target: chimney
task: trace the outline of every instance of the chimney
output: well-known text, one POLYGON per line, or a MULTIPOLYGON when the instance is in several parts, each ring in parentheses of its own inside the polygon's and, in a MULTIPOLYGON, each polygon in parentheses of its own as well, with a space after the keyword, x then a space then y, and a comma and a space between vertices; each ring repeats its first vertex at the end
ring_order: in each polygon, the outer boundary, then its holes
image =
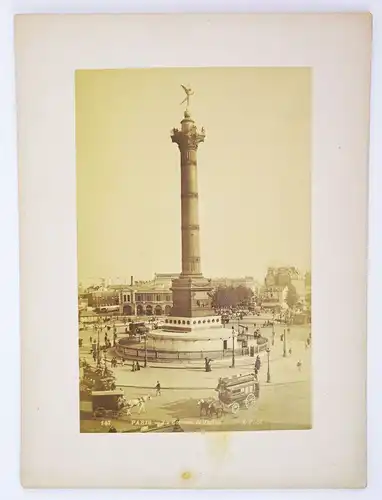
POLYGON ((134 284, 134 279, 132 275, 130 278, 130 286, 133 286, 134 284))

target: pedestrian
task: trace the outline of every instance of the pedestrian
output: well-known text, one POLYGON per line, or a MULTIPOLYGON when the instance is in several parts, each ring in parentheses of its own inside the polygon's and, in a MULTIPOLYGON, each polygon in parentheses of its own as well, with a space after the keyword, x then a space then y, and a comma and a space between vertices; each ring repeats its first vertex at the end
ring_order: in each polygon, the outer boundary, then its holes
POLYGON ((301 370, 302 363, 300 359, 297 363, 297 367, 300 372, 301 370))
POLYGON ((257 355, 255 363, 255 370, 256 368, 258 372, 259 371, 261 367, 261 362, 260 357, 261 356, 257 355))
POLYGON ((135 361, 133 361, 132 366, 132 371, 135 372, 136 371, 135 366, 135 361))
POLYGON ((281 333, 280 337, 281 343, 284 339, 284 335, 282 334, 281 333))
POLYGON ((159 381, 157 381, 157 383, 155 387, 156 391, 156 396, 160 396, 161 394, 161 386, 159 381))
POLYGON ((292 355, 292 350, 290 347, 289 351, 289 355, 292 355))
POLYGON ((144 399, 141 397, 139 398, 138 399, 138 413, 139 415, 142 411, 145 412, 146 412, 145 403, 144 399))
POLYGON ((90 336, 90 344, 92 344, 92 336, 90 336))
POLYGON ((140 366, 138 360, 136 363, 136 370, 139 371, 140 370, 140 366))
POLYGON ((181 427, 179 421, 179 419, 176 419, 173 425, 172 433, 173 432, 184 432, 184 431, 181 427))

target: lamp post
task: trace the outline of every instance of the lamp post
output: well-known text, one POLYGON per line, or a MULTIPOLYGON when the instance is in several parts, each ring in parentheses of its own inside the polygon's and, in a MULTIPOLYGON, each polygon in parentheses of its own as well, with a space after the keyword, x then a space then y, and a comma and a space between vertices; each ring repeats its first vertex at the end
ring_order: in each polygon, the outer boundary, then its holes
POLYGON ((270 349, 268 346, 266 350, 267 354, 267 383, 269 383, 271 382, 270 369, 270 349))
POLYGON ((100 365, 100 326, 98 326, 97 329, 97 367, 101 366, 100 365))
POLYGON ((234 368, 235 366, 235 337, 236 333, 233 325, 232 328, 232 366, 230 367, 234 368))
POLYGON ((144 367, 147 367, 147 333, 146 331, 145 338, 145 350, 144 363, 144 367))

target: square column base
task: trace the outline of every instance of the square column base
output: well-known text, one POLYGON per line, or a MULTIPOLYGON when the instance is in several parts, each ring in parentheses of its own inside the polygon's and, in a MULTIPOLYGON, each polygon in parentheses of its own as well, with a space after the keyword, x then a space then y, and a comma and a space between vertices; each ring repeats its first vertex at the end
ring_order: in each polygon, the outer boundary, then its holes
POLYGON ((188 318, 214 316, 214 311, 212 307, 212 287, 210 281, 202 276, 182 276, 172 281, 173 303, 173 307, 171 312, 171 316, 176 317, 188 318))

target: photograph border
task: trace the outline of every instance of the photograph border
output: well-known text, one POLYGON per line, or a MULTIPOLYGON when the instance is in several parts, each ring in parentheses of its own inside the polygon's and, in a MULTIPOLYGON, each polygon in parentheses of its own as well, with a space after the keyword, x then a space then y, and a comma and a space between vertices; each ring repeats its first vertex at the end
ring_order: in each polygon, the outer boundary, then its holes
MULTIPOLYGON (((81 16, 75 20, 72 16, 19 16, 16 22, 16 55, 19 137, 21 281, 23 396, 22 472, 23 484, 30 487, 145 487, 150 476, 151 487, 212 488, 362 487, 365 483, 366 461, 365 423, 366 283, 367 175, 371 17, 367 14, 310 15, 246 15, 180 16, 174 24, 174 16, 81 16), (310 65, 314 68, 315 94, 313 193, 313 278, 315 289, 313 304, 316 336, 314 359, 325 354, 326 372, 314 376, 316 424, 309 434, 267 433, 229 437, 225 450, 215 454, 214 438, 181 436, 185 447, 193 450, 193 455, 177 457, 175 442, 166 435, 167 458, 156 471, 153 463, 149 476, 142 476, 148 457, 143 455, 131 435, 129 445, 137 448, 136 460, 127 477, 125 469, 113 461, 107 462, 112 468, 107 478, 99 475, 100 461, 94 451, 117 457, 124 451, 124 443, 105 436, 79 443, 75 423, 64 419, 59 438, 51 425, 61 417, 63 408, 74 410, 78 392, 71 394, 68 386, 77 384, 74 366, 79 364, 73 352, 72 330, 76 338, 76 252, 75 237, 74 170, 64 166, 73 165, 73 91, 66 61, 72 69, 79 66, 170 65, 183 54, 184 65, 193 65, 201 58, 205 64, 234 65, 245 60, 253 65, 310 65), (253 469, 239 457, 251 450, 249 443, 255 437, 263 458, 253 478, 253 469), (230 52, 220 46, 206 45, 206 41, 219 39, 228 27, 243 38, 233 40, 230 52), (46 321, 54 325, 60 308, 73 312, 70 317, 62 317, 57 327, 60 344, 42 327, 46 321), (32 292, 38 277, 41 288, 50 290, 57 279, 60 285, 54 298, 44 298, 32 292), (174 46, 166 42, 179 37, 184 30, 193 34, 193 52, 184 55, 189 39, 174 46), (341 277, 343 292, 339 298, 327 290, 328 277, 341 277), (46 396, 53 388, 66 395, 65 405, 46 396), (77 469, 75 463, 85 456, 92 460, 86 471, 77 469), (34 361, 42 350, 48 357, 44 366, 36 365, 34 361), (281 473, 274 477, 275 463, 268 451, 271 446, 279 462, 277 468, 281 473), (321 447, 323 431, 331 443, 330 453, 321 447), (167 34, 161 45, 153 43, 161 31, 167 34), (186 485, 182 475, 184 470, 194 471, 186 485), (69 440, 77 453, 64 455, 69 440), (45 81, 47 68, 54 73, 54 81, 45 81), (62 374, 53 380, 49 375, 53 367, 62 374), (340 389, 350 383, 355 390, 351 393, 340 389), (135 53, 126 55, 125 46, 134 47, 135 53), (292 444, 299 452, 291 456, 288 452, 292 444), (350 331, 355 343, 345 344, 350 331), (342 373, 349 362, 355 370, 342 373), (353 318, 340 315, 350 308, 353 318), (250 50, 246 54, 242 44, 250 42, 250 50), (41 23, 50 22, 49 29, 41 29, 41 23), (307 476, 312 467, 315 471, 315 478, 307 476), (299 42, 302 36, 308 41, 303 47, 299 42), (41 256, 41 245, 50 250, 41 256), (38 184, 38 178, 44 178, 44 186, 38 184), (320 36, 324 24, 326 37, 320 36), (332 350, 325 349, 328 339, 332 350), (37 117, 39 126, 32 129, 37 117), (66 469, 61 468, 65 456, 66 469), (330 327, 324 320, 330 318, 330 327)), ((151 451, 163 449, 162 435, 150 441, 151 451)))

